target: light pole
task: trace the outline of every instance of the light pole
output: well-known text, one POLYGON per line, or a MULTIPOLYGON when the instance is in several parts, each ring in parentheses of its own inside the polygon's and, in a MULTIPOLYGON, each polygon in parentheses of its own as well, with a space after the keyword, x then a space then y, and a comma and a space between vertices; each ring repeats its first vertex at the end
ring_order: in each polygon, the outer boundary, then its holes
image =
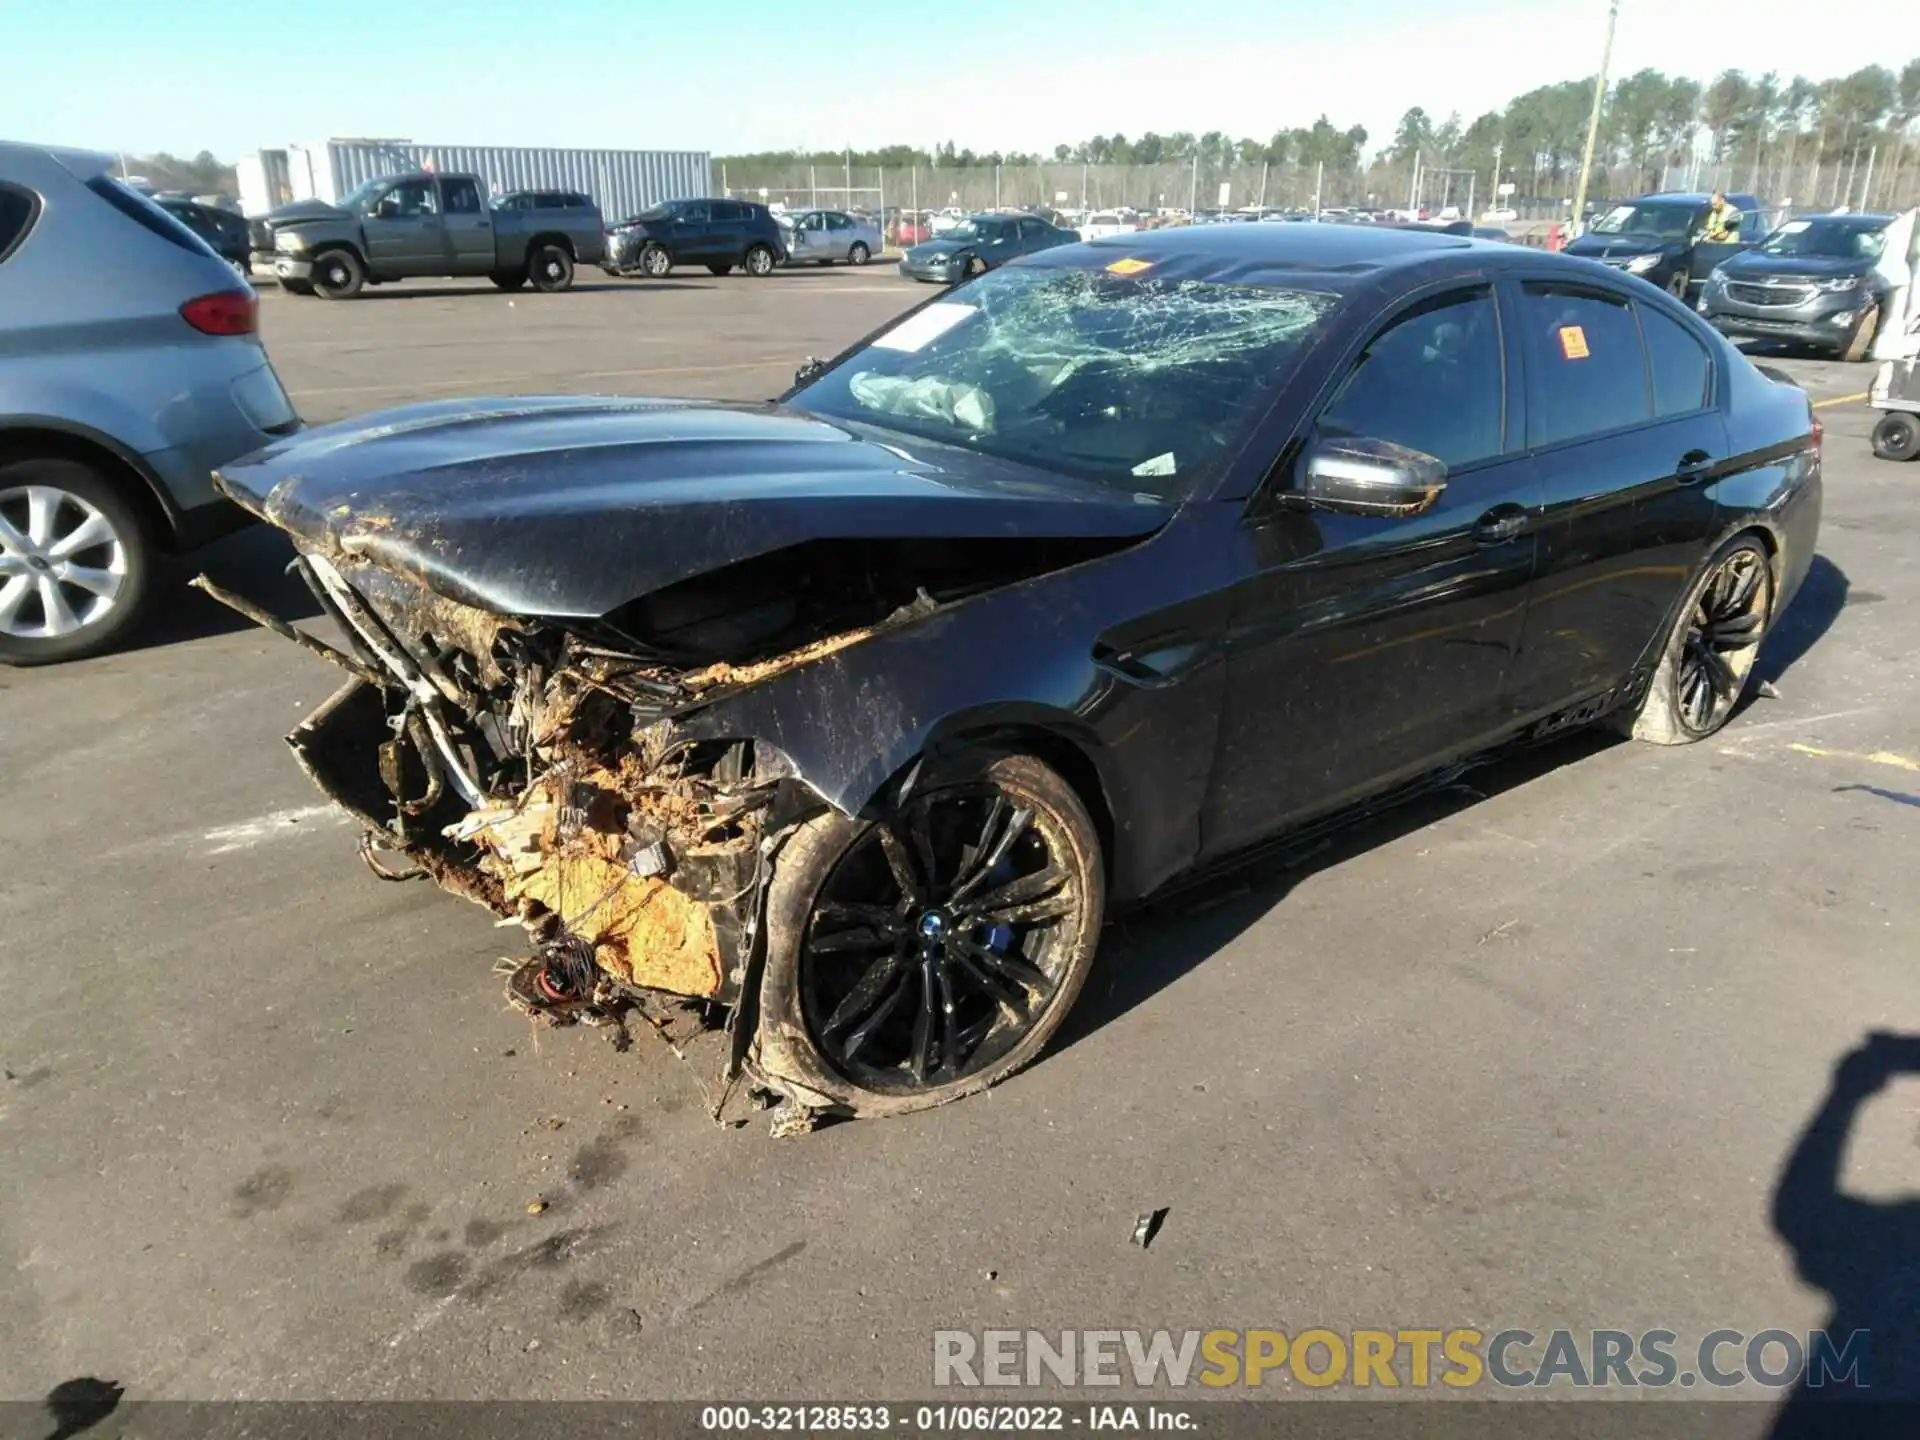
POLYGON ((1610 0, 1607 24, 1582 160, 1581 170, 1577 183, 1571 228, 1571 233, 1576 236, 1583 232, 1585 207, 1590 173, 1605 96, 1610 55, 1619 9, 1619 0, 1610 0))

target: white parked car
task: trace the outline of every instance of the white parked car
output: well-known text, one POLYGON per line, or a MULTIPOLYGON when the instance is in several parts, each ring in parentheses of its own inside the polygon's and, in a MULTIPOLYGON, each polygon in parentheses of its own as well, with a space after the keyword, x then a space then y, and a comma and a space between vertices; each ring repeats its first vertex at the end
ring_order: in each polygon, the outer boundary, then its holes
POLYGON ((1115 211, 1092 212, 1078 228, 1082 240, 1088 241, 1135 233, 1139 227, 1131 220, 1115 211))

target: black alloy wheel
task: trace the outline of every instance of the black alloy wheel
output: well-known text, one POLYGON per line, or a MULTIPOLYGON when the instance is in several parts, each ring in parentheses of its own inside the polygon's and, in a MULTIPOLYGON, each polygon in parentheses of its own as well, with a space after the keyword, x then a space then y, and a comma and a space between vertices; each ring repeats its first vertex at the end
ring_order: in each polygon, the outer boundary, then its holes
POLYGON ((1674 673, 1675 714, 1682 728, 1693 737, 1708 736, 1724 724, 1743 691, 1759 651, 1772 606, 1773 584, 1770 559, 1756 542, 1749 541, 1732 549, 1713 567, 1688 616, 1674 673))
POLYGON ((781 854, 769 903, 769 959, 762 994, 761 1053, 770 1075, 792 1077, 848 1114, 888 1114, 920 1109, 985 1088, 1033 1059, 1068 1011, 1090 968, 1104 905, 1104 873, 1098 840, 1084 806, 1063 778, 1031 756, 971 751, 926 780, 899 809, 862 823, 831 813, 808 823, 781 854))

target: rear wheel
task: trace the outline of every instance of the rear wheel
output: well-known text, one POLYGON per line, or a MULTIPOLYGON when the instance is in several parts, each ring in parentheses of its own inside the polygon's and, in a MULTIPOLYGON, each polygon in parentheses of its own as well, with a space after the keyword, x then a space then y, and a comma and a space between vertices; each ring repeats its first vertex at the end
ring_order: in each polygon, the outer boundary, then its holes
POLYGON ((151 543, 139 515, 109 478, 86 463, 62 458, 36 458, 0 465, 0 660, 22 666, 81 658, 107 649, 140 617, 151 569, 151 543))
POLYGON ((855 242, 850 249, 847 257, 849 265, 860 266, 867 264, 871 256, 871 252, 868 246, 863 242, 855 242))
POLYGON ((1747 535, 1735 538, 1714 555, 1688 593, 1646 693, 1637 709, 1622 720, 1635 739, 1676 746, 1705 738, 1726 724, 1744 691, 1772 617, 1774 582, 1771 558, 1758 537, 1747 535))
POLYGON ((775 257, 772 249, 763 244, 756 244, 748 249, 743 258, 744 269, 748 275, 757 278, 763 278, 771 274, 775 266, 775 257))
POLYGON ((665 247, 655 242, 648 242, 641 251, 639 257, 639 266, 643 274, 649 278, 656 279, 664 278, 670 273, 673 264, 672 257, 665 247))
POLYGON ((533 247, 528 258, 528 275, 535 289, 544 293, 561 293, 571 288, 575 277, 575 267, 573 257, 564 246, 552 242, 533 247))
POLYGON ((326 252, 315 258, 311 274, 314 291, 323 298, 337 301, 352 298, 359 294, 365 282, 365 270, 358 257, 351 251, 336 250, 326 252))
POLYGON ((876 818, 855 820, 831 811, 805 824, 781 851, 768 895, 768 947, 757 1048, 760 1066, 771 1078, 791 1080, 804 1099, 845 1113, 874 1116, 921 1110, 986 1088, 1035 1059, 1067 1014, 1091 969, 1104 909, 1104 873, 1099 841, 1083 803, 1059 774, 1032 756, 974 748, 930 764, 905 804, 876 818))
POLYGON ((1871 436, 1872 451, 1878 458, 1897 461, 1911 460, 1920 454, 1920 417, 1902 412, 1890 412, 1877 421, 1871 436))
POLYGON ((1850 363, 1857 363, 1866 359, 1874 340, 1879 322, 1880 306, 1876 302, 1869 305, 1858 321, 1847 342, 1840 352, 1840 359, 1850 363))
POLYGON ((497 271, 490 274, 489 279, 498 288, 504 291, 518 290, 527 283, 528 276, 524 270, 515 270, 511 271, 497 271))

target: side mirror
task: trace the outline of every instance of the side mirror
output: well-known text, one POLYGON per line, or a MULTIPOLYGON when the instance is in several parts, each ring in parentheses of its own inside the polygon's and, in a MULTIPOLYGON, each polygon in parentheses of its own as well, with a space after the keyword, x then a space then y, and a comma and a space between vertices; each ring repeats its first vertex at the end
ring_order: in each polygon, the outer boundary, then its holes
POLYGON ((1303 455, 1295 492, 1309 507, 1339 513, 1395 517, 1415 516, 1431 508, 1446 486, 1446 466, 1437 458, 1387 441, 1364 437, 1320 439, 1303 455))
POLYGON ((810 355, 795 372, 793 383, 795 387, 806 384, 826 371, 828 367, 826 362, 810 355))

